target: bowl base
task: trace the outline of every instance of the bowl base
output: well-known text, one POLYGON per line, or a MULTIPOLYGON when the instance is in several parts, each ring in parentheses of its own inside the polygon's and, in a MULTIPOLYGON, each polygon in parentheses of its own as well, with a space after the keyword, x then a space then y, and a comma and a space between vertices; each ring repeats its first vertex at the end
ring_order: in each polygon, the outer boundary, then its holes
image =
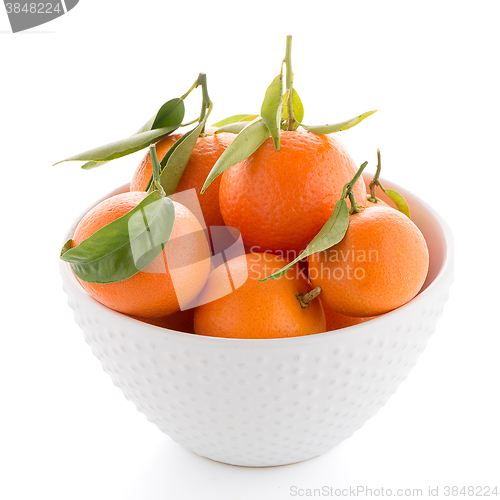
POLYGON ((318 454, 309 457, 291 461, 292 462, 286 462, 271 464, 265 464, 259 465, 240 463, 236 463, 232 461, 223 461, 219 459, 212 458, 193 451, 191 450, 187 450, 192 453, 203 458, 210 460, 214 462, 226 465, 249 468, 268 468, 286 466, 304 462, 310 460, 312 460, 327 453, 332 450, 336 447, 336 445, 318 454))

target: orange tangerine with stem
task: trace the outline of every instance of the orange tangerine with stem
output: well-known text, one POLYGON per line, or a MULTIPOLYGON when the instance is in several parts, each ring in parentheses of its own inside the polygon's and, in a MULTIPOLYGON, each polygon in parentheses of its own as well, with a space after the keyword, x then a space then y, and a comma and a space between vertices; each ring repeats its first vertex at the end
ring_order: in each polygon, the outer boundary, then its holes
MULTIPOLYGON (((119 312, 140 318, 155 318, 168 315, 180 310, 179 300, 186 304, 198 295, 207 280, 210 268, 210 250, 203 230, 197 218, 184 205, 174 202, 175 220, 171 236, 163 252, 150 264, 144 269, 126 280, 108 283, 89 283, 77 278, 83 288, 96 300, 106 306, 119 312), (182 279, 176 278, 174 283, 172 272, 177 276, 182 272, 182 279)), ((107 199, 92 208, 81 220, 77 226, 73 236, 72 247, 77 246, 96 231, 127 213, 135 207, 147 196, 147 192, 126 192, 107 199)))
MULTIPOLYGON (((239 229, 245 245, 255 251, 294 252, 298 255, 314 237, 330 217, 346 183, 353 177, 357 170, 355 163, 341 142, 333 136, 298 130, 294 131, 282 131, 280 137, 280 148, 277 152, 270 137, 251 156, 222 173, 220 188, 220 205, 225 224, 239 229)), ((362 199, 366 192, 364 181, 361 177, 353 188, 357 198, 362 199)))
POLYGON ((425 239, 416 225, 404 214, 389 207, 378 206, 365 208, 351 215, 348 229, 344 237, 339 243, 324 251, 309 256, 309 271, 311 282, 323 290, 321 298, 330 308, 343 315, 359 317, 367 317, 379 315, 397 308, 408 302, 419 292, 426 278, 429 264, 429 255, 425 239))
POLYGON ((278 280, 260 282, 259 280, 286 265, 288 261, 282 257, 267 253, 250 253, 230 260, 213 271, 200 297, 221 297, 195 308, 194 328, 196 334, 218 337, 255 339, 291 337, 324 332, 326 328, 326 321, 321 302, 315 298, 320 290, 312 291, 311 286, 305 275, 291 272, 278 280), (227 290, 231 292, 224 295, 227 290))

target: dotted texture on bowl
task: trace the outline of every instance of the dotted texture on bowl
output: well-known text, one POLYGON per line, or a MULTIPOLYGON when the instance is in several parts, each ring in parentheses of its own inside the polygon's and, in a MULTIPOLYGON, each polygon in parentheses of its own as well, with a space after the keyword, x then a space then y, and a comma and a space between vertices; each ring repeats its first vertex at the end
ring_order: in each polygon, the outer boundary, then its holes
POLYGON ((298 462, 322 454, 350 436, 381 408, 407 376, 434 330, 448 296, 449 286, 428 290, 419 307, 409 308, 404 314, 400 311, 345 330, 295 339, 254 342, 209 338, 163 330, 119 315, 95 314, 93 307, 81 307, 81 296, 76 300, 65 286, 75 318, 93 352, 115 384, 146 418, 174 440, 193 452, 217 461, 243 466, 270 466, 298 462))

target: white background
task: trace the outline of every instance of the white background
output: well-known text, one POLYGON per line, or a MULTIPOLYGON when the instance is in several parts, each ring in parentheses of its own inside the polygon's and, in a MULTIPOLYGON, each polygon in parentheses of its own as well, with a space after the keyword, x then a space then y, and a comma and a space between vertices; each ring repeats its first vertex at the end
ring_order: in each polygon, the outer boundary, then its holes
MULTIPOLYGON (((2 332, 0 358, 0 497, 7 499, 137 500, 178 499, 290 499, 290 487, 309 488, 358 486, 404 488, 453 485, 500 486, 499 377, 500 330, 498 317, 499 249, 498 189, 500 166, 500 136, 499 5, 497 1, 406 1, 204 2, 106 0, 84 0, 64 17, 25 33, 12 35, 5 11, 0 5, 0 119, 2 332), (94 359, 68 309, 57 268, 58 254, 68 225, 93 201, 130 179, 142 152, 89 172, 80 170, 77 164, 50 165, 61 159, 132 133, 165 101, 183 93, 203 70, 208 76, 210 95, 214 103, 213 121, 235 113, 258 112, 266 87, 279 71, 287 34, 292 34, 295 83, 306 108, 305 121, 312 124, 340 121, 373 108, 380 111, 355 128, 339 134, 358 164, 367 159, 374 169, 377 146, 383 151, 383 176, 410 189, 437 209, 453 228, 456 241, 456 275, 450 301, 435 333, 411 374, 384 408, 355 435, 325 455, 305 463, 276 468, 250 469, 222 465, 191 454, 162 434, 128 403, 94 359)), ((193 98, 192 116, 198 113, 199 100, 193 98)))

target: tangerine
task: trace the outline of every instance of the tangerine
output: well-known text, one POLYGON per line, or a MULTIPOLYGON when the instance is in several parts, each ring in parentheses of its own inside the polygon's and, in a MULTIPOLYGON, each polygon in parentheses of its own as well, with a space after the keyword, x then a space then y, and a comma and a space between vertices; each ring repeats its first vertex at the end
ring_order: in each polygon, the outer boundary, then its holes
POLYGON ((344 238, 336 245, 327 250, 309 256, 309 275, 314 286, 321 286, 322 290, 321 298, 330 308, 343 315, 359 317, 367 317, 379 315, 397 308, 411 300, 420 290, 428 273, 429 255, 425 239, 416 225, 405 215, 391 207, 377 206, 364 209, 350 216, 350 223, 344 238))
POLYGON ((359 324, 370 320, 375 318, 377 316, 371 317, 355 317, 342 315, 331 308, 322 299, 322 303, 325 314, 326 320, 326 331, 331 331, 340 329, 359 324))
MULTIPOLYGON (((198 220, 188 209, 179 203, 173 202, 175 209, 175 220, 171 236, 164 250, 153 262, 133 276, 123 281, 108 283, 89 283, 77 278, 89 295, 102 304, 119 312, 140 318, 153 318, 168 315, 180 310, 180 303, 188 303, 195 298, 204 286, 210 272, 210 251, 205 234, 198 220)), ((93 208, 81 219, 74 232, 72 248, 102 227, 129 212, 147 196, 147 192, 125 192, 104 200, 93 208)))
POLYGON ((166 329, 188 333, 194 333, 194 308, 190 309, 178 311, 170 315, 157 318, 141 319, 141 321, 166 329))
POLYGON ((291 272, 277 280, 258 281, 287 265, 289 261, 285 258, 268 253, 250 253, 232 259, 212 272, 200 297, 208 302, 196 308, 194 322, 195 333, 215 337, 256 339, 271 338, 292 337, 324 332, 326 328, 326 321, 321 302, 315 298, 307 304, 301 305, 300 299, 311 290, 310 283, 304 274, 291 272), (217 300, 208 301, 213 298, 217 300))
MULTIPOLYGON (((279 151, 275 151, 272 139, 267 139, 251 156, 223 172, 220 187, 220 208, 226 225, 237 228, 241 233, 245 246, 261 251, 289 251, 300 253, 319 231, 332 214, 336 201, 340 198, 344 184, 352 179, 358 168, 344 146, 332 135, 323 135, 300 130, 281 132, 281 145, 279 151)), ((361 177, 353 188, 356 199, 365 199, 366 191, 364 182, 361 177)))

